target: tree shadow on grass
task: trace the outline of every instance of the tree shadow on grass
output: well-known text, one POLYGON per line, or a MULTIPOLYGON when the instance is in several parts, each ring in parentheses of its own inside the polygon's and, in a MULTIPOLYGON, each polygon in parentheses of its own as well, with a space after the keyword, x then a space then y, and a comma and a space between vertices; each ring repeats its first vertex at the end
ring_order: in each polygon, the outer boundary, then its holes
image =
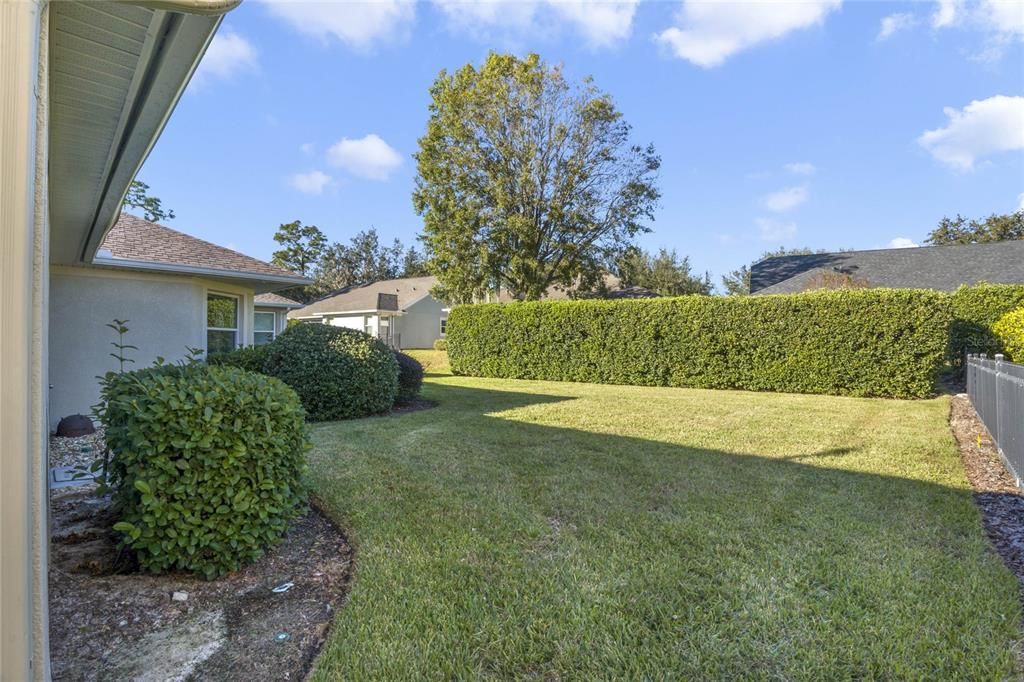
POLYGON ((319 494, 339 522, 352 528, 359 544, 359 578, 319 664, 322 675, 409 677, 447 669, 453 676, 536 677, 919 677, 950 678, 1004 677, 1013 667, 1012 640, 1018 636, 1016 585, 984 538, 969 489, 907 477, 947 466, 946 454, 902 450, 903 456, 923 458, 902 476, 866 472, 865 444, 827 444, 808 454, 765 456, 537 423, 538 412, 507 413, 521 408, 568 403, 576 397, 431 383, 428 395, 440 408, 406 417, 398 430, 369 422, 328 424, 318 430, 312 464, 319 494))

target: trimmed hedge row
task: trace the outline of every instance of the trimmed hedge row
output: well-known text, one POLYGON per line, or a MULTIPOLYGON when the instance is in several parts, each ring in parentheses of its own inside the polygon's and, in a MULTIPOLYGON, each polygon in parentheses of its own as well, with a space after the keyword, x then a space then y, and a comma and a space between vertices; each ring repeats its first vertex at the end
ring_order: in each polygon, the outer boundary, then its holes
POLYGON ((968 287, 963 285, 950 296, 953 320, 950 332, 949 360, 955 363, 961 362, 965 353, 977 353, 992 354, 1006 350, 999 338, 992 330, 993 325, 1006 314, 1024 306, 1024 285, 994 284, 983 283, 968 287))
POLYGON ((685 296, 678 298, 629 301, 561 301, 459 306, 450 313, 447 329, 449 357, 453 373, 492 377, 604 383, 915 398, 931 395, 946 354, 951 315, 948 295, 924 290, 867 289, 812 292, 793 295, 754 297, 685 296))
POLYGON ((1000 340, 1004 350, 1010 360, 1020 363, 1024 363, 1024 308, 1020 308, 1001 317, 993 326, 993 332, 1000 340))

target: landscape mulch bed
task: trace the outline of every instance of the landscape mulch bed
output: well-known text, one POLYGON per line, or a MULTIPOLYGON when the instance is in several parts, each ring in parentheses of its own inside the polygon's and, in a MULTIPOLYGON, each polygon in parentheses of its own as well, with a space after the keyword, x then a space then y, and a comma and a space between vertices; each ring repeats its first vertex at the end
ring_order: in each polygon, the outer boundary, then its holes
POLYGON ((1017 577, 1024 592, 1024 498, 1013 477, 1007 470, 993 441, 966 394, 958 394, 953 397, 951 404, 950 425, 960 448, 961 455, 969 481, 974 489, 974 498, 982 513, 985 530, 998 553, 1017 577))
POLYGON ((314 507, 294 522, 282 543, 255 562, 230 575, 209 582, 184 573, 156 575, 130 571, 130 559, 118 553, 107 502, 96 497, 91 488, 54 491, 51 504, 54 534, 51 546, 50 599, 52 677, 57 680, 272 680, 303 679, 308 673, 338 608, 342 606, 351 580, 353 553, 343 534, 314 507), (272 590, 293 583, 285 591, 272 590))

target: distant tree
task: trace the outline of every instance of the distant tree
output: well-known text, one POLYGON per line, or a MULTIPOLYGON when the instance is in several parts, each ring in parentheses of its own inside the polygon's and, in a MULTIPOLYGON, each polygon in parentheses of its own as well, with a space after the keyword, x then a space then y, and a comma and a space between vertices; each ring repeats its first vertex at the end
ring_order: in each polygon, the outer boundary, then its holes
POLYGON ((283 247, 272 254, 272 262, 278 266, 297 273, 304 277, 310 274, 313 266, 319 261, 325 250, 327 241, 323 233, 314 225, 302 225, 301 221, 296 220, 290 223, 280 225, 273 239, 283 247))
POLYGON ((870 283, 865 279, 856 277, 850 273, 832 270, 823 270, 812 275, 803 288, 804 291, 821 290, 848 289, 857 289, 870 287, 870 283))
POLYGON ((618 261, 616 271, 624 286, 640 286, 664 296, 676 296, 688 294, 711 294, 713 289, 710 274, 705 272, 703 276, 692 273, 689 257, 679 258, 675 250, 660 249, 655 256, 635 247, 629 247, 618 261))
POLYGON ((321 295, 340 288, 382 280, 415 275, 408 274, 410 267, 417 268, 415 249, 406 249, 397 238, 390 246, 382 245, 375 227, 355 234, 348 244, 333 243, 325 249, 315 268, 315 293, 321 295))
POLYGON ((403 258, 401 277, 420 277, 430 275, 425 256, 414 247, 408 247, 403 258))
POLYGON ((641 147, 630 143, 630 128, 608 94, 601 92, 589 78, 577 84, 568 82, 559 67, 547 67, 535 53, 522 58, 490 53, 479 70, 468 64, 451 75, 442 70, 432 87, 426 134, 419 140, 414 208, 424 219, 424 240, 430 269, 438 278, 446 299, 455 302, 471 301, 499 287, 522 299, 539 299, 550 286, 587 287, 600 279, 607 256, 622 249, 636 234, 646 232, 660 194, 654 181, 661 162, 652 146, 641 147))
POLYGON ((149 194, 150 186, 138 180, 133 180, 130 185, 122 205, 127 208, 137 208, 142 210, 145 219, 152 222, 160 222, 173 219, 175 215, 173 210, 163 208, 161 199, 149 194))
MULTIPOLYGON (((722 285, 727 295, 748 295, 750 291, 750 266, 744 265, 738 269, 722 276, 722 285)), ((816 253, 828 253, 824 250, 813 250, 807 247, 789 248, 781 247, 778 249, 764 252, 755 262, 759 262, 768 258, 792 255, 808 255, 816 253)))
POLYGON ((965 244, 984 243, 1024 239, 1024 209, 1014 213, 1001 215, 993 214, 981 220, 969 220, 959 215, 952 219, 944 217, 924 242, 931 245, 965 244))

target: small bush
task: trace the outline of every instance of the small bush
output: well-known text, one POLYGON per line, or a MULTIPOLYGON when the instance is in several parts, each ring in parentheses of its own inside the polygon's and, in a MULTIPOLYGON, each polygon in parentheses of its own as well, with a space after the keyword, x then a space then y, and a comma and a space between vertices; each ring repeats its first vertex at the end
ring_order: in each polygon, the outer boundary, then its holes
POLYGON ((229 352, 210 353, 207 358, 208 364, 215 365, 237 367, 249 371, 263 373, 269 344, 259 346, 248 346, 239 348, 229 352))
POLYGON ((422 385, 424 374, 424 369, 420 362, 404 353, 395 351, 395 355, 399 368, 398 391, 395 404, 406 404, 415 400, 419 394, 422 385))
POLYGON ((683 296, 678 298, 608 301, 563 301, 457 306, 448 320, 449 356, 453 373, 479 376, 622 384, 677 386, 910 398, 930 396, 944 359, 950 318, 947 295, 929 291, 870 289, 855 289, 772 296, 736 297, 683 296))
POLYGON ((993 326, 993 332, 1000 341, 1005 352, 1013 362, 1024 363, 1024 307, 1003 315, 993 326))
POLYGON ((389 410, 394 404, 398 389, 399 366, 392 352, 380 341, 360 331, 319 324, 302 324, 286 329, 268 348, 264 367, 267 374, 279 378, 297 392, 310 419, 314 421, 335 420, 369 415, 389 410))
POLYGON ((1024 306, 1024 285, 982 283, 972 286, 961 286, 951 296, 951 305, 953 317, 950 333, 948 357, 951 362, 960 363, 966 353, 981 353, 990 355, 1004 350, 1003 345, 992 329, 994 324, 1005 314, 1024 306))
POLYGON ((120 521, 114 526, 145 569, 156 571, 181 569, 212 577, 237 569, 241 564, 259 557, 265 549, 279 540, 305 500, 301 482, 308 443, 303 410, 295 392, 276 379, 235 368, 195 363, 187 365, 165 365, 122 374, 110 373, 102 381, 101 419, 112 456, 105 479, 112 491, 113 507, 120 521))
POLYGON ((437 351, 447 351, 448 344, 446 338, 436 339, 433 343, 433 349, 437 351))

